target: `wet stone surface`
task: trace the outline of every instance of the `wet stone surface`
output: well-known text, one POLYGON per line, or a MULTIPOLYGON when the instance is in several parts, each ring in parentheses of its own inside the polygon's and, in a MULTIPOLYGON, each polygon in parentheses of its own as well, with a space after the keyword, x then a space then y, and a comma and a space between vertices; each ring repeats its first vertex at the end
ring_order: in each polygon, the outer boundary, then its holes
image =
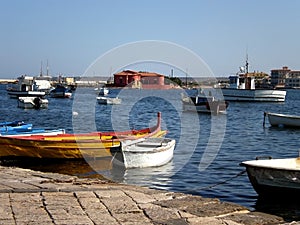
POLYGON ((196 224, 215 225, 222 224, 233 225, 244 224, 248 225, 261 224, 297 224, 297 222, 287 223, 281 218, 276 216, 257 212, 251 212, 246 208, 237 204, 219 201, 218 199, 206 198, 179 193, 168 192, 141 187, 119 184, 108 181, 95 178, 90 179, 51 173, 44 173, 25 169, 6 167, 0 166, 0 224, 41 224, 45 225, 50 224, 82 224, 86 225, 105 224, 126 224, 130 225, 139 224, 166 224, 175 225, 196 224))

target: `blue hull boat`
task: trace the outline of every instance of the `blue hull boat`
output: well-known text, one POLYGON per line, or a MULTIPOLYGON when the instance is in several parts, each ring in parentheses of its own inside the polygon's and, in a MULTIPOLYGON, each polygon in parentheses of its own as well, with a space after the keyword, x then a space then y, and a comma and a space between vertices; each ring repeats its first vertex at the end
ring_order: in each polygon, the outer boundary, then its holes
POLYGON ((25 123, 22 121, 13 121, 11 122, 1 122, 0 125, 0 133, 11 132, 11 131, 20 132, 27 132, 32 130, 32 124, 26 123, 25 123))

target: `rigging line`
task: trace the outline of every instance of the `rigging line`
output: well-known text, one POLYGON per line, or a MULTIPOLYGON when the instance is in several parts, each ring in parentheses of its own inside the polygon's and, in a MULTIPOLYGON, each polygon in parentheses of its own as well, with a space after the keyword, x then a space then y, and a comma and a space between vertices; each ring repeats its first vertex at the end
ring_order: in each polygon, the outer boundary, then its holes
POLYGON ((209 186, 200 188, 195 188, 191 190, 201 190, 210 189, 217 186, 227 183, 229 181, 233 180, 233 179, 238 177, 244 174, 245 172, 246 174, 246 170, 244 170, 235 175, 225 180, 209 186))

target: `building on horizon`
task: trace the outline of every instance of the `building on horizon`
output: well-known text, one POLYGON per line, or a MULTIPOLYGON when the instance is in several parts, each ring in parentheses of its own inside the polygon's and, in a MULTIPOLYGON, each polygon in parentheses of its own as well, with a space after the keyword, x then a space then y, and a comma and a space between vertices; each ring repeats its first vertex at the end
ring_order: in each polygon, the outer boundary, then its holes
POLYGON ((167 89, 174 88, 175 86, 172 82, 168 83, 165 81, 165 77, 164 75, 152 72, 148 72, 140 71, 139 72, 131 70, 124 70, 115 74, 114 75, 114 86, 117 87, 125 87, 143 89, 167 89))

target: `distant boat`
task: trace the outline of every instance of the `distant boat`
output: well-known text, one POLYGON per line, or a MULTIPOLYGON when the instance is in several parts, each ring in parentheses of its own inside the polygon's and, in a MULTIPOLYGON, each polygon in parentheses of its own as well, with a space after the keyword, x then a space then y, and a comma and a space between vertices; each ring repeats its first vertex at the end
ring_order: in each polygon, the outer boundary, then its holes
POLYGON ((251 183, 256 192, 261 196, 274 199, 290 197, 294 199, 300 195, 300 158, 299 158, 267 159, 262 159, 246 161, 242 162, 240 166, 245 166, 247 171, 248 176, 251 183))
POLYGON ((156 167, 161 166, 167 164, 172 159, 176 141, 174 139, 164 138, 141 138, 136 140, 127 140, 121 141, 121 145, 111 148, 111 152, 113 156, 113 163, 120 165, 124 165, 125 168, 135 168, 156 167))
POLYGON ((264 112, 264 125, 265 123, 265 118, 267 115, 270 125, 272 126, 285 127, 289 127, 300 128, 300 116, 294 115, 283 114, 267 112, 264 112))
POLYGON ((286 92, 285 90, 263 89, 255 89, 255 78, 252 74, 248 72, 248 60, 246 60, 246 66, 240 68, 240 72, 235 75, 229 76, 229 87, 221 88, 225 101, 238 101, 259 102, 285 102, 286 92))
POLYGON ((201 91, 197 91, 197 94, 193 96, 187 96, 183 94, 182 94, 181 98, 183 105, 183 110, 186 111, 196 111, 200 113, 210 113, 214 114, 225 113, 228 106, 229 105, 227 101, 219 100, 214 97, 209 95, 207 96, 200 90, 201 91))
POLYGON ((98 103, 101 104, 110 105, 121 104, 122 100, 120 98, 116 97, 101 97, 99 96, 96 98, 98 103))
POLYGON ((64 86, 62 85, 57 85, 56 87, 49 92, 50 97, 55 98, 71 98, 72 96, 72 91, 64 86))
POLYGON ((48 108, 48 100, 43 98, 37 97, 19 97, 18 100, 18 107, 26 109, 41 109, 48 108))
POLYGON ((99 90, 99 94, 97 95, 101 96, 105 96, 109 94, 109 89, 105 87, 101 87, 99 90))
POLYGON ((11 98, 15 98, 28 96, 35 97, 44 97, 46 94, 46 92, 37 90, 37 86, 35 85, 34 78, 25 75, 18 78, 18 83, 7 87, 7 93, 11 98))

